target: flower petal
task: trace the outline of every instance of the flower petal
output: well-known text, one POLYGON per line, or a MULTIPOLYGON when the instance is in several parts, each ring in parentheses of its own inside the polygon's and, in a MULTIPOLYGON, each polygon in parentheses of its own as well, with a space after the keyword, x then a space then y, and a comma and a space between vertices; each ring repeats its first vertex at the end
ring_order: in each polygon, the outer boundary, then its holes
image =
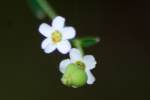
POLYGON ((78 49, 74 48, 72 50, 71 48, 70 55, 71 61, 74 62, 82 60, 82 55, 80 51, 78 49))
POLYGON ((94 57, 95 56, 89 55, 87 55, 83 57, 83 60, 86 66, 86 68, 90 70, 95 68, 96 66, 96 61, 94 57))
POLYGON ((53 31, 53 28, 49 25, 45 23, 42 23, 39 27, 39 32, 46 37, 49 37, 53 31))
POLYGON ((76 32, 74 28, 72 27, 66 27, 64 28, 63 28, 61 32, 62 32, 63 38, 64 39, 72 39, 76 36, 76 32))
POLYGON ((64 73, 67 66, 71 63, 70 59, 66 59, 62 61, 61 60, 59 67, 60 72, 63 73, 64 73))
POLYGON ((69 41, 67 40, 63 41, 60 41, 62 42, 58 43, 57 47, 58 51, 62 53, 62 54, 66 54, 70 51, 71 47, 71 45, 69 41))
POLYGON ((50 42, 50 40, 51 39, 47 38, 44 40, 43 41, 41 44, 41 48, 44 49, 47 47, 50 42))
POLYGON ((92 85, 96 80, 92 73, 91 73, 89 69, 87 72, 86 70, 88 78, 87 83, 87 84, 92 85))
POLYGON ((52 22, 52 26, 56 29, 62 29, 64 27, 65 19, 63 17, 59 16, 58 16, 54 18, 52 22))
POLYGON ((49 53, 53 52, 56 48, 56 45, 55 45, 51 43, 48 44, 48 45, 44 50, 45 53, 49 53))

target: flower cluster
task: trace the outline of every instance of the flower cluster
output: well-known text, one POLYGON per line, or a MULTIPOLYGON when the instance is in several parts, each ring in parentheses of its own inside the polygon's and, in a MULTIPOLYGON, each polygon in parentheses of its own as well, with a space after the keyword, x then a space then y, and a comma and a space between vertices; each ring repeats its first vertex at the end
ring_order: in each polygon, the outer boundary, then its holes
POLYGON ((79 49, 71 47, 71 43, 69 41, 70 39, 74 39, 76 35, 76 32, 74 28, 70 26, 65 26, 65 20, 63 17, 59 16, 58 16, 54 18, 52 22, 52 25, 49 25, 45 23, 42 23, 39 28, 39 32, 44 36, 46 37, 41 44, 41 48, 45 51, 44 52, 48 54, 53 52, 54 50, 58 50, 61 54, 65 54, 69 53, 70 59, 66 59, 61 61, 59 65, 59 69, 60 71, 63 75, 61 79, 62 83, 67 86, 76 87, 74 88, 80 87, 86 84, 86 83, 90 85, 94 83, 96 79, 95 78, 91 72, 91 70, 95 68, 96 66, 96 61, 93 55, 83 55, 79 49))

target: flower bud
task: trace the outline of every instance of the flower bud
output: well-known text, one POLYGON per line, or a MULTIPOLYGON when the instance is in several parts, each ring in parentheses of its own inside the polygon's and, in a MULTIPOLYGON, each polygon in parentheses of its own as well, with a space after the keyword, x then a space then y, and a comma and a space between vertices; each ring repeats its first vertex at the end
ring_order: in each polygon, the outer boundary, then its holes
POLYGON ((76 88, 80 87, 86 84, 87 80, 87 75, 84 69, 83 71, 77 64, 69 64, 67 67, 61 80, 64 85, 69 86, 76 88))

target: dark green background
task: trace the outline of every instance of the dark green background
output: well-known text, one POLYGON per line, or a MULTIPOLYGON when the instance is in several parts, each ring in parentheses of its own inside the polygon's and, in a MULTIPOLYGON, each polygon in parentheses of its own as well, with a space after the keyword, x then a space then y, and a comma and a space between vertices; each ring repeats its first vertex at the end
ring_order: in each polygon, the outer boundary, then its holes
POLYGON ((49 19, 41 20, 36 19, 29 9, 25 0, 4 0, 0 2, 0 93, 0 100, 110 100, 114 99, 121 100, 149 100, 149 91, 150 87, 149 70, 150 65, 149 60, 149 29, 150 15, 149 17, 148 2, 141 0, 126 0, 122 1, 116 0, 49 0, 54 7, 60 15, 65 17, 67 21, 65 25, 71 25, 75 27, 77 31, 77 36, 97 36, 101 37, 101 42, 96 45, 86 49, 86 53, 95 55, 98 63, 96 69, 92 70, 97 80, 95 84, 91 86, 86 86, 78 89, 68 88, 61 84, 60 80, 61 74, 58 69, 58 65, 61 60, 69 56, 63 56, 56 52, 49 55, 43 53, 40 47, 41 41, 43 40, 41 36, 38 31, 39 23, 45 22, 49 23, 49 19))

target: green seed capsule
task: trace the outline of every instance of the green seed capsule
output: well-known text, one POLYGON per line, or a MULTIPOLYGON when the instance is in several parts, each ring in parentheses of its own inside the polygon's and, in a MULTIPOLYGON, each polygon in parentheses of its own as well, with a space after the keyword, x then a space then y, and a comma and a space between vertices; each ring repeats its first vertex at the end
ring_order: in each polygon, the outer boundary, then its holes
POLYGON ((87 76, 85 71, 80 68, 77 64, 69 64, 67 67, 65 72, 61 80, 62 80, 62 83, 67 86, 77 88, 82 86, 86 84, 87 80, 87 76))

